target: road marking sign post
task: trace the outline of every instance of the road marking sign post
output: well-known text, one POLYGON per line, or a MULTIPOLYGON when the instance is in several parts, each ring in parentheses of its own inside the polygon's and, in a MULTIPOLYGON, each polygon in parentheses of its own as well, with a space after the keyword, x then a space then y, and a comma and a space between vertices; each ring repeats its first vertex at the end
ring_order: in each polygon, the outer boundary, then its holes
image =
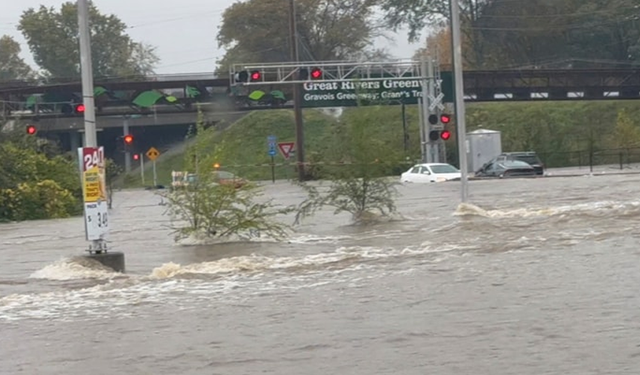
POLYGON ((152 161, 153 171, 153 186, 157 188, 157 178, 156 163, 156 159, 159 157, 160 153, 156 148, 152 147, 147 151, 146 156, 152 161))
POLYGON ((160 153, 156 148, 152 147, 147 151, 146 155, 151 161, 155 161, 158 157, 160 154, 160 153))
POLYGON ((278 147, 284 158, 287 160, 291 157, 292 153, 294 152, 295 144, 294 142, 280 142, 282 143, 278 143, 278 147))
POLYGON ((269 151, 268 152, 270 156, 274 157, 277 153, 276 149, 277 139, 275 136, 271 135, 272 136, 267 137, 268 147, 269 151))
POLYGON ((267 137, 268 149, 268 153, 270 157, 271 161, 271 165, 272 183, 275 183, 275 167, 274 158, 277 153, 276 148, 277 139, 275 135, 271 135, 267 137))
POLYGON ((140 165, 140 171, 142 184, 144 187, 145 183, 144 166, 144 156, 141 152, 139 155, 140 165))
MULTIPOLYGON (((86 239, 89 241, 104 241, 109 232, 108 205, 107 200, 106 177, 106 168, 103 147, 86 147, 77 149, 80 162, 80 169, 83 194, 84 212, 86 239)), ((91 249, 94 251, 103 251, 107 249, 91 249)))

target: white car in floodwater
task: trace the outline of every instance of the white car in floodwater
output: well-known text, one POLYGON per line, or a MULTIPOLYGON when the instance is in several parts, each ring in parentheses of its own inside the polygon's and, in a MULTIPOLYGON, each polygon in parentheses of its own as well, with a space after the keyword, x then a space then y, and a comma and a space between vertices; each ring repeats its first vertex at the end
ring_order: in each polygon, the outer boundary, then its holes
POLYGON ((444 163, 425 163, 423 164, 417 164, 412 167, 401 175, 401 182, 418 183, 442 182, 446 181, 460 179, 461 175, 460 171, 452 165, 444 163))

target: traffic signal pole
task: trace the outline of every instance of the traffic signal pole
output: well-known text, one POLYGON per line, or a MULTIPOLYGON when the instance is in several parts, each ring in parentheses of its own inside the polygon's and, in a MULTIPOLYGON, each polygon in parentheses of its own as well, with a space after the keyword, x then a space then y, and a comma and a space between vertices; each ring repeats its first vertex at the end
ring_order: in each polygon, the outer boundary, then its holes
POLYGON ((421 110, 422 116, 422 130, 421 134, 424 134, 423 139, 422 158, 423 162, 431 163, 435 163, 439 162, 439 155, 437 147, 437 142, 430 139, 429 135, 433 129, 428 120, 431 112, 429 108, 431 101, 435 96, 436 90, 434 82, 435 76, 434 62, 430 55, 422 55, 421 60, 422 90, 421 110))
MULTIPOLYGON (((433 99, 436 95, 436 90, 434 82, 435 78, 435 74, 434 63, 433 59, 429 53, 427 56, 427 65, 428 89, 428 99, 425 103, 426 109, 428 114, 431 115, 430 107, 433 99)), ((439 147, 438 149, 439 140, 437 141, 429 141, 429 148, 430 158, 431 162, 435 163, 439 163, 439 147)), ((429 131, 433 130, 432 129, 429 123, 429 131)))
POLYGON ((422 54, 421 59, 422 92, 422 97, 420 101, 421 121, 421 129, 422 138, 421 142, 422 146, 421 148, 422 160, 423 163, 432 163, 431 152, 431 143, 428 137, 430 130, 430 126, 428 120, 429 116, 428 105, 428 83, 429 79, 428 68, 428 64, 426 56, 422 54))
MULTIPOLYGON (((293 83, 294 108, 295 128, 296 142, 295 149, 297 164, 298 178, 301 183, 305 180, 305 167, 304 163, 305 159, 304 146, 304 132, 302 112, 302 92, 300 83, 293 83)), ((289 14, 291 54, 291 61, 298 63, 299 61, 299 56, 297 46, 297 29, 296 25, 295 0, 289 0, 289 14)), ((297 73, 299 76, 299 69, 297 73)))
MULTIPOLYGON (((125 158, 125 171, 126 173, 130 173, 131 169, 131 159, 130 161, 131 155, 130 151, 127 146, 126 148, 125 146, 124 160, 125 158)), ((123 137, 129 134, 129 126, 128 117, 124 115, 123 122, 123 137)))

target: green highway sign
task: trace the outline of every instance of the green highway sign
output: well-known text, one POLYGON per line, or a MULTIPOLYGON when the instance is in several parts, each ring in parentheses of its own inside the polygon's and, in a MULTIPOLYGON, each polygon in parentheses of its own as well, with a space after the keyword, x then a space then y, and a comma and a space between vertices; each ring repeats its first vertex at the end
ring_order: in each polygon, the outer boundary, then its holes
MULTIPOLYGON (((311 81, 303 84, 302 101, 302 106, 306 108, 333 107, 349 107, 361 105, 380 105, 417 104, 422 95, 422 81, 418 78, 407 77, 406 79, 389 79, 381 78, 380 80, 364 81, 316 82, 311 81)), ((444 95, 442 102, 449 103, 454 101, 453 77, 451 72, 441 72, 441 91, 444 95)))

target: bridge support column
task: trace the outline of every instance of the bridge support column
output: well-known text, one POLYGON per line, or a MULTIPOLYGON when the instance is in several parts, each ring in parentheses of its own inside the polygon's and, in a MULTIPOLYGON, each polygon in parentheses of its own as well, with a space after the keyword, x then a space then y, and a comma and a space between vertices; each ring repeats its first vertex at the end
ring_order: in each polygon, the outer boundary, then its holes
MULTIPOLYGON (((127 148, 125 146, 124 160, 125 158, 125 173, 129 173, 131 170, 131 154, 127 148)), ((129 126, 128 117, 124 115, 123 122, 123 136, 125 136, 129 134, 129 126)))
POLYGON ((79 133, 75 131, 70 131, 69 134, 70 142, 70 146, 72 154, 75 155, 77 154, 77 149, 82 146, 81 145, 80 133, 79 133))

